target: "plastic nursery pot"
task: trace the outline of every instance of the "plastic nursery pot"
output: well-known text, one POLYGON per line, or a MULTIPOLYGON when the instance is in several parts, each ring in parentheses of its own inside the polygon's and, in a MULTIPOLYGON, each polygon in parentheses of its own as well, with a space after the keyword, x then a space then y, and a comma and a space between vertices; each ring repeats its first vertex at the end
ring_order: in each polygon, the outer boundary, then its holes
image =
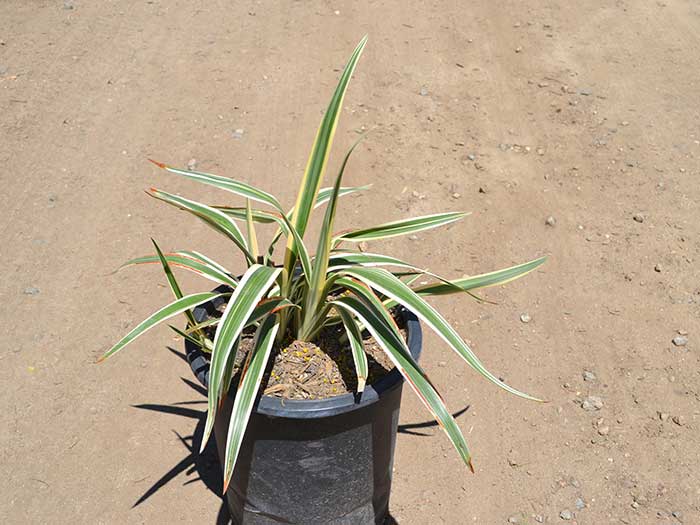
MULTIPOLYGON (((260 396, 256 402, 226 496, 233 523, 238 525, 321 524, 344 525, 366 525, 383 523, 388 513, 394 453, 403 379, 397 369, 393 370, 373 385, 367 385, 360 399, 351 393, 321 400, 285 400, 269 396, 260 396)), ((235 394, 233 385, 215 421, 214 432, 222 466, 231 410, 235 394)), ((207 387, 209 374, 209 363, 198 347, 186 340, 187 358, 198 380, 207 387)), ((408 347, 415 361, 419 358, 422 344, 422 332, 417 318, 410 312, 402 310, 408 336, 408 347)), ((194 316, 197 322, 206 320, 223 299, 218 298, 195 309, 194 316)))

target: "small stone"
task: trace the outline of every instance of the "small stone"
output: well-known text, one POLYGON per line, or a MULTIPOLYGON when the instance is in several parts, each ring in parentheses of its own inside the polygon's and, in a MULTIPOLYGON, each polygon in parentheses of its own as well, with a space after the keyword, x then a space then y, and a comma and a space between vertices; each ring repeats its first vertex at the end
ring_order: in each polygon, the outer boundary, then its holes
POLYGON ((23 292, 24 294, 33 296, 39 294, 40 292, 40 290, 38 288, 34 287, 28 287, 23 290, 23 292))
POLYGON ((590 89, 584 88, 580 90, 579 89, 579 94, 583 95, 584 96, 589 96, 593 93, 592 92, 590 89))
POLYGON ((686 330, 681 329, 677 330, 677 333, 682 336, 686 336, 688 335, 688 331, 686 330))
POLYGON ((74 5, 72 0, 64 0, 63 9, 66 10, 72 10, 74 9, 74 5))
POLYGON ((447 362, 443 361, 439 361, 438 364, 439 367, 445 367, 447 366, 447 362))
POLYGON ((658 273, 662 272, 662 268, 663 269, 661 264, 657 263, 654 267, 654 271, 658 273))
POLYGON ((543 156, 545 154, 545 150, 542 148, 538 148, 537 147, 536 152, 539 156, 543 156))
POLYGON ((515 48, 515 53, 521 53, 523 49, 522 46, 519 46, 515 48))
POLYGON ((576 499, 575 504, 577 510, 583 510, 586 506, 586 505, 585 501, 581 498, 580 497, 576 499))
POLYGON ((232 132, 233 139, 240 139, 243 137, 244 133, 244 129, 240 128, 236 129, 232 132))
POLYGON ((473 154, 468 154, 467 157, 470 161, 474 161, 476 158, 477 157, 473 154))
POLYGON ((688 341, 688 340, 687 336, 683 335, 678 335, 673 338, 672 341, 673 344, 678 347, 683 347, 687 345, 688 341))
POLYGON ((534 519, 537 523, 544 523, 544 517, 541 515, 536 515, 535 514, 534 519))
POLYGON ((419 237, 416 235, 410 235, 408 240, 415 241, 419 240, 419 237))
POLYGON ((609 426, 605 425, 598 428, 598 434, 601 436, 606 436, 609 434, 610 430, 609 426))
POLYGON ((461 196, 461 194, 457 192, 453 192, 451 196, 455 199, 459 199, 461 196))
POLYGON ((521 322, 525 323, 529 323, 531 320, 531 319, 530 315, 526 313, 522 313, 520 316, 520 318, 521 322))
POLYGON ((428 95, 428 91, 427 88, 423 87, 422 86, 419 92, 420 96, 426 96, 428 95))
POLYGON ((559 515, 562 520, 568 521, 572 519, 573 517, 573 515, 571 511, 567 510, 562 510, 559 515))
POLYGON ((682 512, 678 511, 672 511, 672 516, 677 519, 681 519, 683 515, 682 516, 682 512))
POLYGON ((603 406, 603 402, 601 398, 597 396, 589 396, 584 399, 581 405, 582 408, 587 411, 596 411, 600 410, 603 406))
POLYGON ((366 252, 368 249, 369 248, 367 242, 363 241, 361 242, 360 242, 358 246, 361 252, 366 252))
POLYGON ((685 418, 682 416, 678 415, 672 417, 672 421, 677 425, 680 426, 684 426, 685 424, 685 418))
POLYGON ((633 220, 639 223, 643 223, 644 221, 644 217, 641 213, 637 213, 633 215, 633 220))
POLYGON ((663 421, 667 421, 669 417, 669 414, 664 412, 657 412, 657 414, 660 420, 663 421))
POLYGON ((196 169, 197 165, 197 160, 193 158, 191 158, 187 163, 187 169, 190 171, 192 171, 196 169))
POLYGON ((584 382, 585 381, 590 382, 594 382, 597 380, 597 376, 592 372, 587 370, 584 370, 582 375, 583 375, 584 382))
POLYGON ((513 524, 517 524, 521 523, 520 517, 513 515, 508 518, 507 522, 513 524))
POLYGON ((543 82, 538 82, 538 87, 543 88, 548 87, 549 85, 549 83, 542 81, 543 82))
POLYGON ((556 219, 552 216, 548 216, 545 221, 545 223, 547 226, 554 227, 556 224, 556 219))
POLYGON ((488 191, 485 190, 487 189, 483 187, 479 187, 478 192, 484 194, 488 191))
POLYGON ((638 509, 640 505, 637 501, 633 501, 631 504, 631 507, 634 509, 638 509))

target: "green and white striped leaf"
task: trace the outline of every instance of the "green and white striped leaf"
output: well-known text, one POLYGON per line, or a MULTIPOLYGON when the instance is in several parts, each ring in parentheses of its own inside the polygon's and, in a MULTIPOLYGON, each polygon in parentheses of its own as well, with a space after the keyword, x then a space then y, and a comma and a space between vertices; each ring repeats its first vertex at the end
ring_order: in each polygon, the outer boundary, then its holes
MULTIPOLYGON (((158 257, 168 281, 171 289, 176 299, 182 298, 183 294, 179 285, 170 267, 168 262, 155 240, 151 239, 152 242, 156 250, 158 257)), ((184 313, 190 326, 195 326, 197 323, 191 310, 186 310, 184 313)), ((193 333, 200 339, 204 338, 204 334, 198 331, 193 333)))
POLYGON ((338 195, 345 169, 352 153, 362 139, 362 136, 352 146, 344 157, 331 194, 320 232, 316 253, 313 263, 312 272, 303 312, 303 322, 300 336, 301 340, 308 340, 313 335, 312 326, 318 324, 316 318, 322 305, 326 283, 327 273, 332 240, 331 233, 337 207, 338 195))
POLYGON ((252 213, 252 209, 250 205, 250 199, 246 199, 246 221, 248 244, 250 248, 252 254, 257 260, 259 253, 258 243, 252 213))
POLYGON ((212 430, 217 407, 222 394, 222 382, 225 365, 228 360, 229 354, 233 351, 234 345, 258 304, 270 288, 281 271, 281 268, 274 268, 253 264, 244 274, 230 299, 217 327, 211 359, 208 395, 208 410, 201 450, 205 447, 212 430))
MULTIPOLYGON (((334 187, 326 187, 319 190, 314 208, 317 208, 326 203, 330 198, 334 187)), ((369 190, 371 187, 371 185, 363 185, 365 186, 351 187, 341 187, 338 192, 338 197, 352 194, 357 192, 369 190)))
POLYGON ((363 393, 368 375, 368 362, 366 354, 364 350, 362 336, 358 326, 352 316, 344 308, 336 308, 343 322, 351 349, 355 366, 357 377, 357 389, 358 393, 363 393))
POLYGON ((356 242, 361 242, 388 238, 422 231, 446 225, 461 219, 470 214, 465 212, 446 212, 442 213, 391 222, 368 228, 356 230, 339 234, 334 239, 335 244, 343 241, 356 242))
POLYGON ((211 227, 223 234, 234 242, 243 253, 250 264, 255 262, 254 258, 248 248, 246 240, 234 220, 219 210, 203 204, 153 188, 147 194, 174 206, 187 211, 193 214, 202 220, 211 227))
MULTIPOLYGON (((311 211, 315 204, 328 159, 347 87, 367 40, 366 35, 359 43, 353 52, 341 75, 337 86, 321 122, 311 151, 300 187, 292 216, 292 223, 299 236, 303 238, 308 224, 311 211)), ((291 276, 294 266, 294 257, 296 252, 293 248, 295 240, 289 239, 285 256, 285 274, 291 276)))
POLYGON ((334 300, 332 304, 345 310, 359 319, 383 349, 408 383, 435 418, 445 432, 465 463, 473 470, 469 449, 462 433, 453 417, 446 407, 443 400, 425 373, 405 348, 405 343, 383 320, 377 312, 356 298, 352 297, 344 297, 334 300))
POLYGON ((147 331, 161 322, 171 318, 199 305, 216 298, 228 294, 222 293, 205 292, 185 296, 162 308, 143 321, 132 330, 101 357, 97 362, 102 362, 116 353, 147 331))
POLYGON ((358 267, 345 270, 342 272, 362 281, 380 293, 390 298, 416 314, 420 318, 475 370, 501 388, 517 396, 536 401, 540 400, 511 387, 500 380, 489 371, 485 367, 459 335, 435 309, 399 279, 386 270, 379 268, 367 268, 358 267))
POLYGON ((418 287, 413 290, 420 295, 441 295, 455 293, 455 287, 465 291, 472 290, 505 284, 529 273, 545 262, 547 258, 543 257, 531 261, 501 270, 479 275, 449 281, 452 285, 447 285, 443 283, 430 284, 418 287))
MULTIPOLYGON (((253 208, 251 211, 253 221, 263 224, 280 223, 282 219, 276 213, 253 208)), ((213 206, 214 208, 219 210, 228 215, 242 221, 246 221, 246 207, 213 206)))
POLYGON ((152 163, 169 172, 177 174, 189 179, 204 183, 233 193, 239 196, 260 202, 272 206, 282 214, 282 209, 278 200, 272 195, 249 184, 226 177, 208 173, 178 169, 156 161, 149 159, 152 163))
MULTIPOLYGON (((206 263, 201 260, 185 254, 187 252, 177 252, 164 255, 166 262, 173 266, 186 269, 213 281, 220 284, 224 284, 235 288, 237 281, 229 274, 223 271, 219 268, 206 263)), ((158 263, 160 258, 156 255, 150 255, 133 259, 123 264, 120 268, 134 265, 158 263)))
POLYGON ((279 321, 277 315, 270 315, 265 319, 256 332, 256 339, 254 347, 248 357, 246 365, 242 371, 231 414, 226 445, 224 477, 224 492, 226 492, 232 475, 256 397, 260 389, 260 385, 279 327, 279 321))

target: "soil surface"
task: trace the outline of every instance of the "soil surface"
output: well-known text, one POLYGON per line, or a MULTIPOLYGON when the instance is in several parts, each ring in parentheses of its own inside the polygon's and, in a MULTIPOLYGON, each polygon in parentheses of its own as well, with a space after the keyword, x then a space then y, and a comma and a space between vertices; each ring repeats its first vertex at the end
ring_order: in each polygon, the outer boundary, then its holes
MULTIPOLYGON (((230 195, 162 172, 145 158, 240 178, 272 192, 291 207, 320 118, 349 51, 366 32, 370 39, 347 95, 329 173, 335 173, 344 152, 362 130, 374 130, 351 158, 343 181, 349 185, 373 184, 372 192, 342 198, 338 211, 338 230, 447 210, 472 211, 472 215, 450 227, 366 246, 449 276, 481 273, 549 254, 548 263, 522 280, 480 292, 496 306, 450 295, 433 301, 494 373, 519 389, 550 400, 543 405, 514 398, 477 375, 433 334, 425 334, 422 364, 457 417, 473 452, 476 475, 470 473, 417 398, 405 387, 397 446, 390 513, 400 525, 481 523, 700 524, 700 65, 700 4, 695 0, 503 1, 278 2, 7 0, 0 2, 0 84, 1 248, 0 413, 0 523, 226 523, 220 480, 211 446, 198 456, 206 403, 186 364, 178 356, 183 344, 167 327, 155 329, 103 365, 93 363, 119 337, 172 297, 157 265, 111 273, 123 260, 151 252, 151 236, 166 250, 195 248, 239 273, 244 266, 228 241, 187 215, 146 197, 142 190, 152 186, 214 204, 243 205, 230 195)), ((212 284, 193 275, 181 275, 185 293, 210 289, 212 284)), ((308 234, 314 247, 317 221, 308 234)))

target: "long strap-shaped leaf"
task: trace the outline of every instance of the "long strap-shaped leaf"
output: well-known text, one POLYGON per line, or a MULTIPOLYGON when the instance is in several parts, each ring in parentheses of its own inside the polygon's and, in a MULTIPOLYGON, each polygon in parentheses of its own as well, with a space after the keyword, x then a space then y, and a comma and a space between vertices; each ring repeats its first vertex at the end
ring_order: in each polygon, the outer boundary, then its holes
POLYGON ((208 173, 178 169, 156 161, 149 159, 155 165, 169 172, 177 174, 189 179, 204 183, 218 188, 223 189, 243 197, 270 205, 280 212, 282 212, 281 206, 278 200, 272 195, 249 184, 226 177, 208 173))
POLYGON ((419 217, 395 221, 368 228, 356 230, 339 234, 334 239, 335 244, 343 241, 358 242, 388 238, 426 230, 446 225, 461 219, 470 214, 465 212, 445 212, 442 213, 419 217))
POLYGON ((376 290, 397 302, 413 312, 420 318, 473 368, 483 376, 505 390, 517 396, 536 401, 540 400, 511 387, 500 380, 489 371, 484 366, 464 341, 442 316, 420 296, 399 279, 386 270, 379 268, 359 268, 344 269, 343 273, 357 278, 376 290))
MULTIPOLYGON (((170 265, 186 269, 220 284, 225 284, 233 288, 237 285, 237 281, 227 273, 222 272, 217 268, 184 254, 173 253, 164 255, 165 259, 170 265)), ((150 255, 129 260, 120 267, 121 268, 133 265, 146 264, 150 264, 159 262, 159 257, 150 255)))
POLYGON ((337 310, 343 322, 348 338, 355 366, 357 378, 357 393, 363 393, 368 375, 368 362, 366 354, 364 350, 362 336, 356 322, 350 314, 344 308, 338 308, 337 310))
POLYGON ((257 330, 255 344, 247 361, 247 366, 243 369, 237 390, 230 418, 226 448, 224 474, 224 493, 227 490, 240 449, 256 397, 260 389, 260 385, 279 327, 278 315, 269 315, 257 330))
POLYGON ((268 267, 254 264, 245 273, 238 284, 221 318, 215 335, 210 367, 210 374, 208 392, 208 410, 201 450, 205 447, 210 435, 213 425, 219 400, 222 394, 222 381, 226 363, 235 343, 256 307, 280 273, 281 269, 268 267))
MULTIPOLYGON (((314 207, 314 209, 319 207, 328 201, 333 188, 321 188, 318 193, 314 207)), ((362 191, 368 190, 372 185, 364 185, 366 186, 352 187, 341 187, 339 193, 339 197, 362 191)), ((276 232, 271 241, 268 248, 268 258, 272 256, 276 243, 283 234, 283 230, 280 228, 276 232)), ((286 213, 287 218, 289 218, 293 215, 294 207, 286 213)))
POLYGON ((386 353, 396 367, 438 422, 466 464, 473 470, 469 449, 461 431, 453 417, 446 407, 443 400, 423 371, 406 350, 403 341, 391 329, 374 310, 354 297, 343 297, 333 301, 334 305, 346 310, 360 320, 386 353))
POLYGON ((421 286, 414 289, 415 292, 421 295, 437 295, 450 294, 455 292, 455 286, 465 291, 505 284, 529 273, 545 262, 547 258, 542 257, 519 265, 508 268, 484 274, 452 280, 450 285, 438 283, 421 286))
MULTIPOLYGON (((310 215, 318 194, 327 162, 346 90, 359 58, 365 46, 367 39, 366 35, 359 43, 353 52, 341 75, 337 86, 319 127, 307 164, 297 197, 292 218, 292 222, 299 235, 303 238, 307 227, 310 215)), ((294 266, 294 239, 288 239, 288 249, 285 255, 285 265, 286 274, 290 277, 294 266)))
MULTIPOLYGON (((280 226, 280 231, 289 237, 293 237, 296 241, 294 248, 296 251, 296 256, 300 259, 305 278, 310 280, 312 266, 311 265, 311 260, 303 240, 289 220, 286 215, 279 213, 273 213, 260 210, 251 210, 252 219, 257 222, 275 222, 280 226)), ((244 207, 241 215, 239 208, 217 207, 217 209, 230 216, 238 219, 247 220, 247 211, 244 207)), ((268 261, 272 253, 271 249, 268 249, 267 257, 268 261)))
POLYGON ((338 199, 338 195, 346 166, 353 151, 362 139, 361 136, 352 146, 346 154, 340 167, 324 217, 319 236, 316 254, 313 263, 312 273, 309 283, 309 289, 307 293, 303 313, 303 322, 300 337, 303 341, 311 336, 312 325, 316 324, 316 319, 322 301, 326 283, 329 256, 332 242, 331 233, 334 222, 338 199))
POLYGON ((242 233, 236 224, 235 221, 219 210, 203 204, 153 188, 151 188, 148 194, 156 198, 181 209, 188 211, 196 216, 213 228, 226 236, 234 242, 241 250, 249 263, 254 264, 255 260, 248 248, 247 243, 242 233))
POLYGON ((147 331, 161 322, 215 298, 228 294, 224 293, 217 293, 207 292, 185 296, 162 308, 143 321, 132 330, 101 357, 98 362, 103 361, 113 355, 147 331))

